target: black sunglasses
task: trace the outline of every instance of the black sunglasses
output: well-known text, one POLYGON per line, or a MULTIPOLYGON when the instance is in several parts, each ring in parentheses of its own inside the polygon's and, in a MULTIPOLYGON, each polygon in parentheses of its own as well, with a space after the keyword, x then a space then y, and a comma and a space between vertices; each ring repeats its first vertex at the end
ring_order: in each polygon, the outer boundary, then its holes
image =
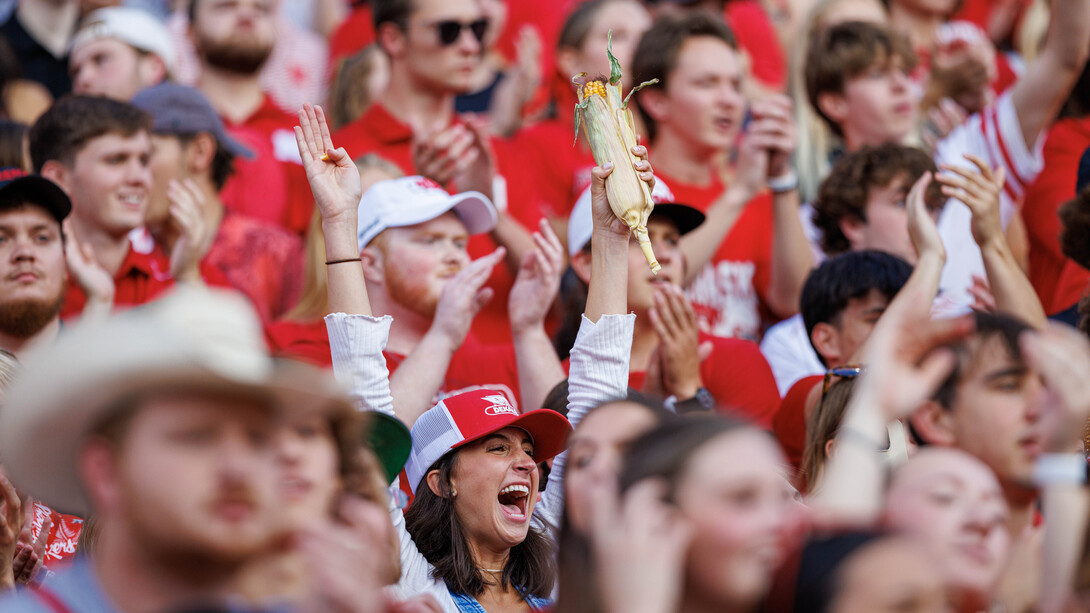
POLYGON ((489 24, 487 19, 482 18, 466 23, 453 20, 445 20, 436 22, 432 25, 436 28, 440 43, 444 46, 448 46, 454 44, 460 37, 463 29, 469 29, 479 43, 483 43, 489 24))

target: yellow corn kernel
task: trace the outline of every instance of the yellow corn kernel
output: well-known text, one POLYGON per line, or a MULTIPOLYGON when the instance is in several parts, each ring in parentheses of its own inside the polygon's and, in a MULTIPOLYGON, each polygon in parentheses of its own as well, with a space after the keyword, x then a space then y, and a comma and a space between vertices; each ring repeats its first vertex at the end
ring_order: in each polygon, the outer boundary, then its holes
POLYGON ((588 97, 591 95, 598 95, 604 98, 606 97, 606 91, 604 85, 601 81, 595 80, 585 84, 584 89, 584 97, 588 97))

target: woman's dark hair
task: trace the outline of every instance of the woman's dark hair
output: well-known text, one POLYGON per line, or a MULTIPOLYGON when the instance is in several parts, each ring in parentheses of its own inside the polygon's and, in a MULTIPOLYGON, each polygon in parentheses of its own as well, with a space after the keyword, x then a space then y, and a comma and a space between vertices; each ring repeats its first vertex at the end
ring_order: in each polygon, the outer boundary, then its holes
MULTIPOLYGON (((559 580, 558 595, 555 609, 556 613, 597 613, 603 609, 595 583, 593 552, 587 539, 573 527, 565 505, 562 515, 558 535, 558 576, 559 580)), ((659 424, 679 418, 678 416, 653 401, 630 389, 628 397, 622 400, 605 402, 590 410, 588 416, 599 409, 625 402, 633 403, 646 409, 654 416, 659 424)))
POLYGON ((1059 114, 1059 118, 1078 118, 1090 115, 1090 61, 1084 65, 1082 72, 1072 89, 1059 114))
POLYGON ((588 285, 580 279, 570 265, 561 278, 560 299, 560 323, 554 337, 554 346, 561 361, 568 358, 577 336, 588 295, 588 285))
POLYGON ((29 127, 23 123, 7 120, 0 120, 0 168, 7 167, 27 168, 29 165, 25 155, 24 143, 29 127))
POLYGON ((875 529, 815 534, 776 572, 770 598, 763 610, 790 613, 826 613, 835 601, 842 588, 843 572, 847 561, 864 548, 889 536, 875 529))
MULTIPOLYGON (((451 488, 451 475, 458 460, 459 452, 455 451, 446 454, 432 465, 427 473, 438 469, 440 494, 435 494, 424 480, 418 488, 415 499, 405 514, 405 527, 419 551, 433 567, 433 577, 444 581, 450 591, 476 597, 484 592, 487 582, 475 563, 462 525, 456 513, 451 488)), ((524 541, 511 548, 508 560, 501 577, 501 587, 513 586, 523 597, 530 596, 549 598, 554 584, 555 570, 552 546, 548 538, 531 526, 524 541)))

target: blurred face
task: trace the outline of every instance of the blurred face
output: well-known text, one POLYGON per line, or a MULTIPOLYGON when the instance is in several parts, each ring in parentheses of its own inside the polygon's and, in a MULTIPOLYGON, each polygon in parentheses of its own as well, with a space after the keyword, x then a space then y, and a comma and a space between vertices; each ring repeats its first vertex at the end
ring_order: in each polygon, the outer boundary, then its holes
POLYGON ((483 45, 468 27, 462 27, 453 41, 444 43, 441 31, 454 29, 451 24, 457 23, 465 26, 486 18, 477 0, 416 0, 414 11, 402 36, 401 45, 392 53, 394 61, 401 61, 405 71, 417 88, 443 93, 461 93, 468 90, 474 70, 478 67, 482 59, 483 45))
POLYGON ((877 62, 868 70, 846 82, 843 97, 843 117, 839 119, 849 150, 855 150, 867 145, 879 145, 892 142, 902 142, 912 130, 916 119, 916 104, 910 88, 910 80, 903 61, 899 57, 888 61, 877 62))
POLYGON ((62 242, 60 225, 51 214, 33 204, 0 213, 0 332, 24 338, 32 336, 57 317, 65 294, 66 267, 62 242))
POLYGON ((952 593, 969 595, 972 602, 987 604, 998 579, 1006 564, 1010 546, 1010 536, 1004 524, 1009 512, 998 481, 986 465, 958 449, 924 448, 896 472, 887 497, 885 514, 891 527, 921 537, 933 550, 938 570, 947 583, 952 593))
POLYGON ((538 465, 532 460, 533 444, 528 434, 521 428, 506 428, 464 447, 459 451, 451 476, 452 489, 458 494, 454 497, 455 511, 466 532, 466 537, 478 548, 485 548, 492 551, 502 551, 519 544, 525 539, 529 529, 532 512, 538 496, 538 465))
POLYGON ((970 340, 970 353, 974 357, 957 389, 954 404, 949 413, 955 446, 983 461, 1001 481, 1024 486, 1032 486, 1032 467, 1042 451, 1042 435, 1039 429, 1040 408, 1039 395, 1043 393, 1041 379, 1020 361, 1016 361, 997 336, 982 340, 978 337, 970 340))
POLYGON ((670 131, 697 150, 720 151, 731 149, 739 133, 745 109, 744 99, 741 93, 742 71, 737 52, 716 37, 698 36, 685 41, 679 50, 676 66, 669 76, 660 105, 650 105, 656 108, 646 107, 661 131, 670 131))
POLYGON ((327 517, 341 488, 338 451, 329 420, 319 415, 299 418, 282 426, 276 431, 275 444, 277 464, 280 469, 279 481, 280 509, 283 519, 289 529, 299 529, 327 517))
POLYGON ((469 236, 464 225, 453 212, 448 212, 432 220, 409 227, 387 229, 380 236, 386 290, 392 299, 405 308, 429 318, 433 316, 442 290, 446 283, 470 262, 466 248, 469 236))
POLYGON ((881 24, 886 24, 889 18, 885 8, 876 0, 841 0, 828 6, 821 17, 818 25, 819 29, 826 29, 847 22, 854 21, 881 24))
MULTIPOLYGON (((626 90, 636 84, 631 82, 631 64, 639 39, 652 23, 647 11, 641 4, 628 0, 620 0, 604 4, 596 13, 592 24, 582 44, 578 49, 574 73, 586 71, 589 75, 610 75, 610 65, 605 51, 610 30, 612 30, 612 50, 621 67, 623 76, 622 85, 626 90)), ((564 78, 571 77, 565 73, 564 78)))
POLYGON ((77 153, 67 175, 66 190, 73 203, 73 215, 82 224, 117 237, 124 236, 144 222, 152 180, 149 166, 151 147, 148 134, 142 131, 132 136, 109 134, 91 140, 77 153))
POLYGON ((626 402, 616 402, 593 410, 582 420, 570 439, 569 452, 565 476, 566 500, 568 516, 576 529, 585 534, 590 524, 590 503, 584 500, 591 483, 598 475, 618 475, 623 455, 632 441, 655 426, 658 420, 646 407, 626 402))
POLYGON ((949 20, 958 4, 957 0, 892 0, 890 4, 891 10, 896 11, 898 16, 908 17, 920 24, 926 24, 930 29, 934 29, 949 20))
POLYGON ((179 137, 168 135, 151 134, 150 138, 151 150, 149 165, 152 176, 152 182, 146 215, 146 222, 150 227, 166 223, 169 218, 170 201, 167 195, 170 180, 181 180, 189 176, 186 163, 185 146, 179 137))
POLYGON ((682 285, 684 277, 684 261, 679 245, 680 235, 674 223, 665 219, 652 217, 647 224, 648 233, 656 258, 662 267, 657 275, 652 274, 648 266, 647 261, 639 245, 634 239, 630 241, 629 256, 629 264, 628 301, 630 308, 640 313, 645 313, 652 307, 655 288, 656 284, 667 284, 682 285))
POLYGON ((272 440, 273 421, 266 406, 253 400, 207 394, 174 394, 147 398, 132 418, 117 455, 115 504, 104 513, 117 513, 142 546, 161 556, 191 560, 212 560, 218 563, 242 563, 266 547, 271 531, 276 479, 272 440))
POLYGON ((74 93, 83 95, 102 96, 124 101, 129 101, 140 90, 153 85, 150 72, 145 64, 154 61, 151 57, 140 53, 133 47, 115 38, 102 38, 86 44, 73 51, 69 60, 74 93))
POLYGON ((886 187, 872 186, 867 190, 867 201, 865 210, 866 222, 849 221, 844 223, 857 225, 855 229, 846 232, 853 251, 868 249, 875 249, 890 253, 914 264, 918 257, 908 232, 908 219, 906 205, 907 192, 911 186, 904 177, 897 179, 886 187))
POLYGON ((278 2, 274 0, 199 0, 191 28, 191 35, 198 54, 207 64, 226 71, 244 74, 254 74, 262 67, 273 49, 277 34, 276 17, 278 2))
POLYGON ((889 299, 880 291, 872 289, 868 294, 861 298, 850 300, 847 307, 842 311, 836 324, 831 326, 834 332, 833 342, 837 353, 826 357, 832 367, 846 362, 859 349, 869 336, 878 320, 889 304, 889 299))
POLYGON ((840 590, 830 608, 831 613, 944 613, 948 611, 942 579, 934 564, 934 560, 922 547, 907 539, 892 536, 864 546, 845 561, 840 572, 840 590))
POLYGON ((784 459, 776 443, 764 433, 749 427, 726 433, 707 443, 694 453, 678 484, 675 497, 679 509, 690 522, 696 536, 688 552, 685 590, 687 597, 696 599, 707 608, 740 609, 754 606, 765 594, 770 584, 772 573, 781 561, 788 530, 798 507, 788 482, 784 459))

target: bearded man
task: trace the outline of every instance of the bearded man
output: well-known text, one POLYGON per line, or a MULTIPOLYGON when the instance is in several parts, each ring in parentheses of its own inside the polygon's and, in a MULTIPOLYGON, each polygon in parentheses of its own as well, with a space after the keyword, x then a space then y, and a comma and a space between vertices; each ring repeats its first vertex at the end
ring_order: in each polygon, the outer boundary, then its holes
POLYGON ((229 134, 256 155, 253 159, 236 161, 236 173, 223 187, 220 196, 228 210, 276 224, 301 235, 307 230, 314 202, 299 157, 293 129, 297 119, 279 109, 261 88, 260 71, 271 54, 278 35, 277 18, 280 3, 276 0, 239 0, 232 2, 194 0, 189 7, 190 37, 201 63, 198 87, 211 103, 222 119, 229 134))
POLYGON ((66 276, 64 242, 61 225, 71 210, 71 202, 62 190, 49 180, 36 176, 28 176, 21 170, 13 168, 0 169, 0 347, 17 355, 36 345, 52 343, 60 329, 60 312, 65 296, 66 276))

